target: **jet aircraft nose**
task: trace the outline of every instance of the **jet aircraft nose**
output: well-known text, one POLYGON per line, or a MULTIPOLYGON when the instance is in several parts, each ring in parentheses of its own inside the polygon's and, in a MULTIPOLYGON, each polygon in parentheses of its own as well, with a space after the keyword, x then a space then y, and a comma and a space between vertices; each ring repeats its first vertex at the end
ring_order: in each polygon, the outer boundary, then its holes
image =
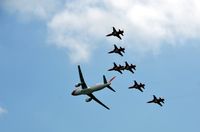
POLYGON ((72 91, 71 95, 75 96, 75 91, 76 90, 72 91))

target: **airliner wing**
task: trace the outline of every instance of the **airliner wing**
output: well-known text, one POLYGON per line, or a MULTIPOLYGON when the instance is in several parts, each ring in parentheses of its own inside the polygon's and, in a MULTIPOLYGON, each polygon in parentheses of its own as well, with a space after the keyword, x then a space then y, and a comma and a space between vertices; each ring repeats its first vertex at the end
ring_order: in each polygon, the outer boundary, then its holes
POLYGON ((100 101, 92 94, 88 94, 88 96, 98 103, 104 107, 109 110, 109 107, 108 107, 100 101))
POLYGON ((82 88, 82 89, 86 89, 87 87, 87 86, 84 80, 81 70, 80 65, 78 65, 78 70, 81 84, 82 88))

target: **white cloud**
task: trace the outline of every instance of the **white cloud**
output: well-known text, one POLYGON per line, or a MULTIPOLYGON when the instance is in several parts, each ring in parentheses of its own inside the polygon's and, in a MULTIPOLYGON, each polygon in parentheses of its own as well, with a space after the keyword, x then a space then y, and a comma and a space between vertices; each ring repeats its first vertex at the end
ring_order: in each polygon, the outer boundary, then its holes
POLYGON ((1 107, 0 108, 0 116, 8 112, 7 110, 1 107))
POLYGON ((189 40, 199 40, 200 36, 200 0, 169 0, 165 1, 161 0, 88 0, 80 0, 66 1, 65 8, 60 8, 55 0, 29 0, 28 3, 23 0, 16 1, 14 0, 8 0, 7 5, 8 8, 14 8, 11 10, 16 10, 25 14, 33 14, 39 17, 50 17, 46 21, 48 29, 48 37, 49 41, 57 45, 59 47, 67 48, 70 57, 73 62, 88 61, 95 48, 98 48, 99 44, 104 45, 105 40, 118 42, 117 39, 109 38, 110 39, 105 38, 105 34, 111 31, 111 27, 115 26, 118 28, 123 28, 125 31, 125 35, 123 40, 123 44, 137 52, 142 54, 153 53, 158 53, 162 44, 168 44, 173 46, 180 45, 189 40), (23 5, 28 8, 23 9, 23 5))
POLYGON ((42 19, 46 19, 50 17, 60 8, 61 4, 58 0, 2 0, 2 4, 4 8, 8 11, 12 13, 16 13, 21 17, 25 19, 37 18, 42 19))

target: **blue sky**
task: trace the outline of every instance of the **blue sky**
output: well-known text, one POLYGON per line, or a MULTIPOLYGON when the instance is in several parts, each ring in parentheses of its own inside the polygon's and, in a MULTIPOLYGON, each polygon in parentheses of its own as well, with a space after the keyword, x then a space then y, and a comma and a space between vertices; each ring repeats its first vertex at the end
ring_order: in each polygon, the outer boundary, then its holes
POLYGON ((146 4, 140 3, 136 0, 132 3, 126 0, 120 4, 113 3, 112 0, 100 2, 98 1, 93 2, 89 0, 85 2, 75 1, 86 8, 77 5, 73 2, 63 1, 55 4, 55 0, 30 1, 30 4, 23 8, 25 1, 21 0, 17 3, 12 0, 3 1, 3 3, 0 7, 0 100, 0 131, 5 132, 11 132, 15 131, 26 132, 45 132, 61 132, 72 131, 76 132, 85 131, 92 132, 113 131, 117 132, 126 131, 160 131, 164 132, 173 131, 180 131, 184 132, 200 130, 199 124, 200 118, 199 114, 200 108, 199 102, 200 98, 199 94, 200 81, 199 77, 200 69, 200 65, 199 61, 200 51, 199 39, 200 33, 198 29, 200 29, 199 20, 196 16, 199 12, 192 3, 198 2, 194 0, 187 6, 183 1, 175 0, 174 4, 171 0, 163 4, 160 0, 158 3, 148 2, 146 4), (85 103, 85 96, 74 97, 70 95, 75 85, 79 80, 77 67, 80 63, 83 74, 88 85, 93 85, 103 81, 102 76, 105 74, 108 79, 113 76, 117 76, 113 82, 112 87, 118 92, 114 93, 107 88, 94 94, 95 96, 111 108, 110 112, 95 102, 85 103), (138 66, 135 75, 125 71, 123 75, 113 72, 106 71, 112 66, 113 61, 123 64, 125 60, 138 66), (121 27, 125 30, 125 35, 122 41, 114 38, 106 38, 105 34, 110 31, 113 25, 121 27), (124 57, 116 55, 108 55, 107 52, 112 49, 114 43, 126 47, 126 53, 124 57), (153 104, 146 104, 147 101, 152 99, 153 94, 159 96, 163 96, 166 100, 163 108, 153 104), (134 80, 146 83, 145 91, 142 93, 136 90, 129 90, 128 86, 132 85, 134 80), (195 9, 191 10, 193 18, 185 13, 185 9, 195 9), (124 17, 119 13, 115 13, 116 9, 130 15, 124 17), (168 13, 173 16, 172 18, 162 18, 162 16, 168 13), (166 8, 165 10, 154 8, 157 4, 166 8), (174 9, 178 6, 177 11, 166 12, 167 9, 174 9), (140 11, 142 15, 136 15, 131 11, 140 11), (131 12, 136 19, 130 19, 131 12), (152 31, 150 27, 154 28, 158 26, 159 28, 152 31), (101 10, 106 8, 107 14, 101 10), (39 10, 35 9, 39 4, 40 6, 39 10), (77 22, 78 18, 83 18, 86 17, 77 22), (94 35, 95 30, 100 31, 94 35), (110 21, 105 23, 105 18, 110 21), (129 7, 132 4, 137 6, 129 7), (44 3, 49 2, 48 6, 44 3), (169 7, 165 5, 174 5, 169 7), (177 19, 173 18, 178 15, 177 19), (190 17, 191 20, 185 19, 190 17), (120 16, 120 20, 116 22, 120 16), (158 14, 154 13, 160 11, 158 14))

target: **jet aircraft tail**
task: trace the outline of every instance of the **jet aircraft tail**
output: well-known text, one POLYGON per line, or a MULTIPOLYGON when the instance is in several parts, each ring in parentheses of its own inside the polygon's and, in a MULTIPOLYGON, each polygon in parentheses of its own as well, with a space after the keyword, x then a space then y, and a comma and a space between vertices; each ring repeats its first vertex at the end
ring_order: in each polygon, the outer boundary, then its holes
POLYGON ((108 84, 109 83, 110 84, 106 87, 108 88, 114 92, 116 92, 110 85, 113 79, 114 81, 115 77, 115 76, 108 81, 110 82, 107 82, 105 75, 103 75, 103 78, 104 84, 108 84))
POLYGON ((124 31, 119 29, 118 33, 119 31, 119 35, 120 33, 123 37, 124 36, 123 32, 124 34, 124 31))
POLYGON ((160 100, 163 104, 165 100, 162 98, 160 98, 160 100))

